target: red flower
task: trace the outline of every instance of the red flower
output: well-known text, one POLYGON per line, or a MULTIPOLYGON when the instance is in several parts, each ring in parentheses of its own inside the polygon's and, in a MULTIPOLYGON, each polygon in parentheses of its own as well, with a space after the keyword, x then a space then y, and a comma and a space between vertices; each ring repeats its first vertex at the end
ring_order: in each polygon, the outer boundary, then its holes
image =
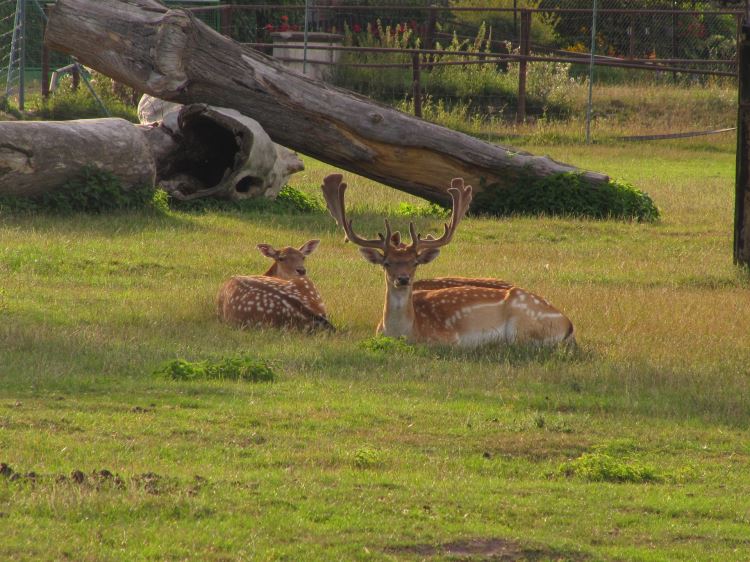
POLYGON ((352 27, 352 31, 355 33, 360 33, 362 30, 362 28, 360 24, 355 23, 352 27))
POLYGON ((298 31, 300 30, 300 26, 296 24, 292 24, 291 26, 291 30, 294 31, 298 31))
POLYGON ((275 31, 273 30, 275 29, 273 25, 274 24, 270 24, 270 23, 266 25, 265 24, 264 29, 269 32, 275 31))
POLYGON ((290 29, 289 25, 285 23, 283 23, 279 26, 279 30, 283 32, 286 31, 287 31, 290 29))
POLYGON ((283 14, 280 18, 282 22, 288 22, 289 19, 288 16, 284 15, 283 14))

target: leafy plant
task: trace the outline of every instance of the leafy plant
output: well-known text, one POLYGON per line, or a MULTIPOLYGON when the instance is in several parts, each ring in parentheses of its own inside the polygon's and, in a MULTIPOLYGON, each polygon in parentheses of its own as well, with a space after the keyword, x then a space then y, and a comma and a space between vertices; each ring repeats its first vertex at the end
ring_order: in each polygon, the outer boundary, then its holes
POLYGON ((661 214, 650 196, 622 180, 613 180, 600 184, 592 184, 584 181, 580 174, 572 173, 562 173, 540 178, 534 178, 529 175, 523 176, 511 186, 487 185, 474 197, 473 211, 477 213, 502 216, 519 214, 524 215, 558 215, 587 217, 599 219, 614 218, 629 219, 641 221, 656 221, 661 214))
POLYGON ((226 358, 216 361, 209 361, 191 362, 179 359, 168 361, 156 370, 154 374, 158 376, 177 381, 210 380, 235 380, 249 382, 269 382, 274 380, 276 374, 264 361, 250 357, 240 356, 241 357, 226 358))
POLYGON ((357 449, 354 453, 352 462, 355 467, 361 469, 372 468, 382 464, 382 455, 380 451, 374 448, 368 446, 364 446, 357 449))
POLYGON ((406 217, 422 217, 447 218, 450 214, 449 210, 436 203, 430 203, 418 205, 406 202, 400 202, 394 212, 395 215, 406 217))
POLYGON ((412 345, 408 343, 404 337, 394 338, 378 334, 359 343, 360 347, 368 351, 379 353, 393 353, 412 354, 416 352, 416 348, 412 345))
POLYGON ((570 477, 575 476, 589 481, 624 482, 642 483, 659 481, 662 479, 652 467, 643 465, 636 461, 628 461, 599 452, 585 453, 578 458, 562 464, 559 468, 559 474, 570 477))

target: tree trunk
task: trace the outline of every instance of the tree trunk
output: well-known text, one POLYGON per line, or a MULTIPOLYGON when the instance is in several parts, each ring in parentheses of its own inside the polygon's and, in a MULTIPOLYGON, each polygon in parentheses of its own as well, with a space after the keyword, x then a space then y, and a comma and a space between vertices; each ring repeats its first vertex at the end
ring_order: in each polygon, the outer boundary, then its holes
POLYGON ((361 96, 287 70, 278 62, 219 34, 185 11, 168 9, 155 0, 58 0, 51 11, 45 40, 50 47, 76 56, 80 62, 120 81, 162 99, 183 103, 205 103, 221 107, 230 107, 258 121, 275 142, 328 163, 433 201, 448 202, 447 190, 453 177, 462 177, 479 191, 487 184, 512 185, 523 175, 541 177, 560 172, 580 172, 591 184, 609 181, 606 175, 585 171, 508 147, 490 144, 472 137, 413 117, 361 96))
POLYGON ((138 127, 123 119, 108 118, 58 122, 42 122, 24 121, 0 123, 0 195, 23 196, 34 197, 55 189, 79 175, 85 167, 94 167, 109 171, 119 178, 123 189, 154 184, 156 165, 148 142, 138 127))
POLYGON ((0 122, 0 195, 35 197, 58 188, 81 173, 86 166, 110 172, 118 178, 123 189, 157 184, 181 200, 210 197, 238 200, 261 196, 274 198, 291 174, 304 168, 294 153, 273 143, 257 122, 231 109, 217 108, 200 104, 186 106, 176 106, 165 112, 161 121, 147 125, 135 125, 125 120, 113 118, 58 122, 0 122))

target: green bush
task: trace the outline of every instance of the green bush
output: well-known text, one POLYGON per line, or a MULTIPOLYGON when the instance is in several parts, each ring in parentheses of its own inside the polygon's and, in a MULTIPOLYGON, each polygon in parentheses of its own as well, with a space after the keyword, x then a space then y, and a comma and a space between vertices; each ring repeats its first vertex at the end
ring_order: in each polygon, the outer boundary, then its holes
POLYGON ((570 477, 575 476, 586 480, 598 482, 604 481, 621 483, 626 482, 640 483, 658 481, 662 479, 653 468, 643 465, 635 461, 627 461, 599 452, 585 453, 578 458, 562 464, 559 468, 559 473, 570 477))
POLYGON ((601 219, 615 218, 642 221, 654 221, 659 218, 660 212, 649 195, 620 180, 613 180, 600 184, 592 184, 586 181, 578 173, 563 173, 535 179, 529 175, 521 178, 511 186, 487 185, 475 196, 472 211, 476 213, 499 216, 516 215, 532 215, 573 216, 601 219))
POLYGON ((249 382, 272 382, 275 378, 275 373, 264 361, 249 357, 241 356, 232 358, 226 358, 216 361, 209 361, 191 362, 179 359, 168 361, 156 370, 154 375, 176 381, 213 380, 233 380, 249 382))
POLYGON ((93 167, 85 167, 77 176, 65 183, 59 188, 34 198, 7 196, 0 198, 0 211, 15 212, 48 211, 59 213, 84 212, 89 213, 103 213, 122 210, 151 208, 164 211, 164 197, 149 186, 135 187, 127 190, 123 189, 119 180, 113 173, 93 167))

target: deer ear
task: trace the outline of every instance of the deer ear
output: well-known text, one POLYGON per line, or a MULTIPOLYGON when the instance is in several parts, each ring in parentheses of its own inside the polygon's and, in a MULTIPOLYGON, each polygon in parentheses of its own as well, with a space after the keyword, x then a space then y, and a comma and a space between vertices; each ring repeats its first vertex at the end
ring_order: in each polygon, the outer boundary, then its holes
POLYGON ((269 244, 263 244, 265 243, 257 245, 258 250, 265 256, 269 258, 274 259, 278 256, 278 252, 269 244))
POLYGON ((305 256, 309 256, 318 246, 321 240, 314 239, 308 241, 299 248, 299 251, 305 256))
POLYGON ((416 259, 417 264, 421 264, 420 265, 429 263, 439 256, 440 250, 437 248, 431 248, 426 250, 425 250, 418 255, 416 259))
POLYGON ((382 265, 384 261, 384 256, 377 250, 372 248, 368 248, 360 247, 359 250, 362 256, 368 261, 373 264, 378 265, 382 265))

